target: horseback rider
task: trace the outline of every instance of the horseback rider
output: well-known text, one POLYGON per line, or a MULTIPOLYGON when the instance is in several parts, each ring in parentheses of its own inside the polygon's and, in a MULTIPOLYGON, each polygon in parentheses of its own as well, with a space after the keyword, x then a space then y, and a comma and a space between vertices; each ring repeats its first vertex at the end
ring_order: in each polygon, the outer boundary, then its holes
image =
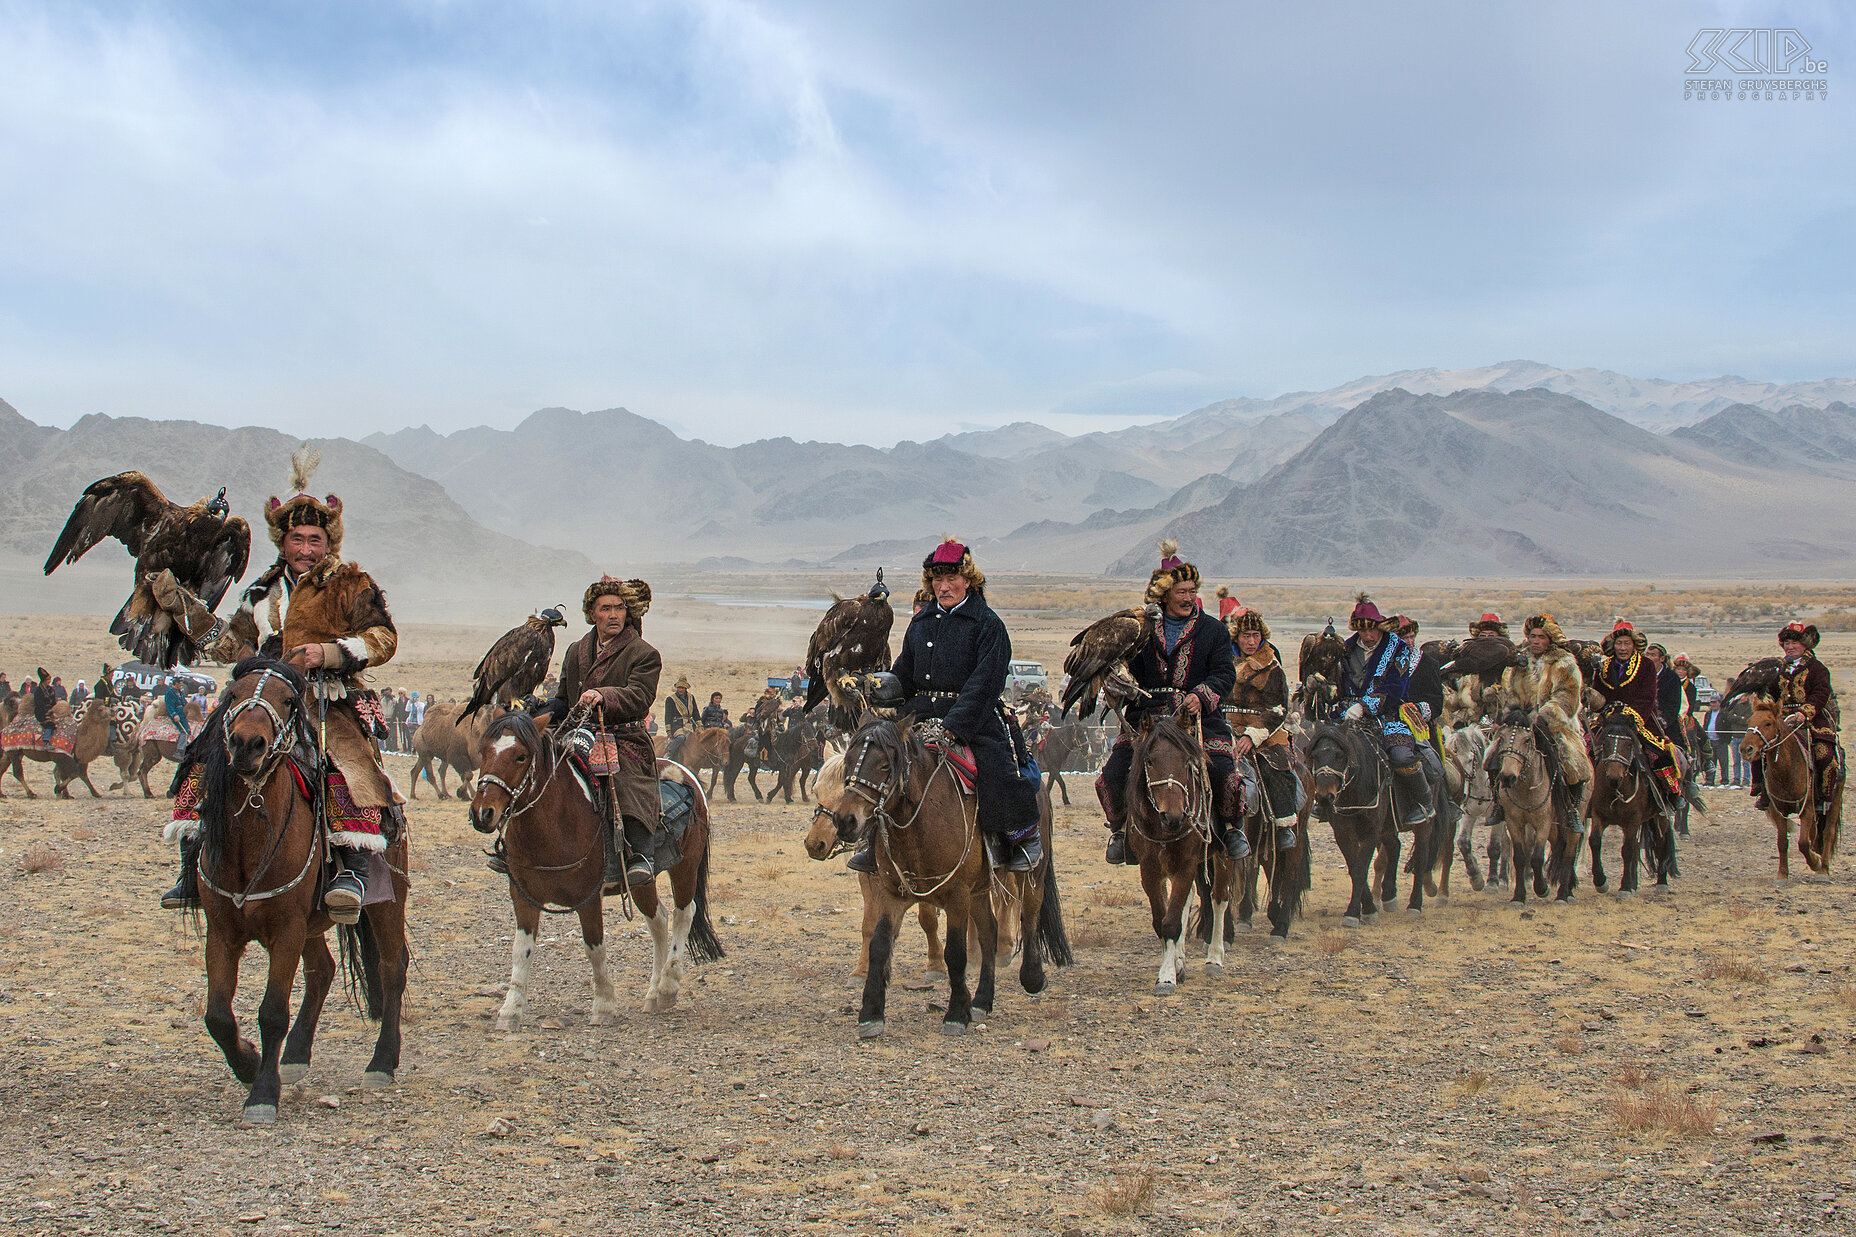
POLYGON ((187 717, 185 698, 180 689, 178 680, 172 677, 168 680, 163 696, 163 708, 165 714, 178 730, 180 739, 176 752, 176 759, 184 759, 186 748, 192 739, 190 722, 187 717))
POLYGON ((1416 750, 1431 787, 1433 804, 1450 836, 1454 836, 1457 820, 1457 807, 1448 794, 1443 764, 1443 689, 1441 664, 1435 653, 1422 648, 1418 640, 1420 622, 1405 615, 1395 617, 1395 632, 1406 644, 1409 670, 1406 699, 1399 712, 1418 742, 1416 750))
POLYGON ((42 730, 43 743, 48 747, 52 744, 55 730, 55 720, 52 709, 57 702, 52 690, 49 673, 42 667, 37 670, 37 681, 29 686, 32 715, 42 730))
POLYGON ((1270 638, 1271 632, 1263 616, 1255 609, 1239 606, 1226 621, 1237 651, 1234 685, 1225 701, 1225 718, 1235 733, 1233 752, 1239 760, 1252 752, 1263 795, 1262 812, 1277 828, 1276 842, 1279 852, 1296 847, 1296 777, 1291 764, 1292 748, 1288 723, 1289 691, 1285 672, 1270 638))
POLYGON ((680 675, 676 681, 673 694, 665 698, 663 703, 664 731, 669 737, 666 752, 666 757, 675 761, 683 744, 699 723, 699 707, 691 691, 688 676, 680 675))
POLYGON ((1659 700, 1658 671, 1647 656, 1648 639, 1627 620, 1619 619, 1611 633, 1602 640, 1600 669, 1591 686, 1602 696, 1605 709, 1617 708, 1631 718, 1654 772, 1661 781, 1665 802, 1663 812, 1667 824, 1673 824, 1673 800, 1681 795, 1681 770, 1676 747, 1665 731, 1659 700))
POLYGON ((1359 594, 1349 620, 1352 632, 1343 645, 1341 699, 1349 702, 1342 715, 1345 720, 1369 725, 1378 735, 1406 804, 1402 825, 1414 828, 1429 821, 1434 811, 1431 789, 1419 751, 1419 740, 1401 711, 1408 698, 1410 672, 1416 664, 1409 645, 1395 633, 1398 618, 1383 616, 1365 592, 1359 594))
POLYGON ((722 705, 723 694, 718 691, 712 693, 709 703, 703 708, 700 720, 701 728, 727 728, 730 724, 728 711, 722 705))
POLYGON ((1243 804, 1234 737, 1221 708, 1237 677, 1230 630, 1202 612, 1198 593, 1202 577, 1196 566, 1178 557, 1175 542, 1161 542, 1161 565, 1151 573, 1145 601, 1162 607, 1150 639, 1125 662, 1135 682, 1146 694, 1146 700, 1122 707, 1123 724, 1096 784, 1111 836, 1104 858, 1111 864, 1135 864, 1125 833, 1127 817, 1126 789, 1133 760, 1135 739, 1143 719, 1175 715, 1190 732, 1196 720, 1213 790, 1212 823, 1214 835, 1232 859, 1248 858, 1252 850, 1242 825, 1243 804))
MULTIPOLYGON (((1821 637, 1816 626, 1792 621, 1778 635, 1784 657, 1779 672, 1780 685, 1778 703, 1788 726, 1809 725, 1812 763, 1817 772, 1818 817, 1821 821, 1827 814, 1841 771, 1839 756, 1839 710, 1833 695, 1830 671, 1814 654, 1821 637)), ((1765 760, 1753 761, 1752 792, 1760 809, 1770 806, 1764 783, 1765 760)))
POLYGON ((583 758, 592 753, 591 771, 600 788, 599 801, 607 819, 604 881, 607 891, 648 882, 656 875, 650 849, 661 811, 654 749, 646 725, 661 677, 661 654, 642 638, 642 619, 651 604, 651 588, 645 581, 601 575, 583 594, 583 615, 591 630, 567 648, 562 660, 557 691, 537 719, 543 725, 560 728, 581 705, 592 710, 585 724, 566 738, 583 758), (626 854, 620 858, 620 833, 626 854))
MULTIPOLYGON (((216 659, 230 665, 254 653, 285 660, 303 671, 310 685, 304 702, 325 778, 324 804, 330 844, 337 867, 323 892, 323 909, 338 924, 356 924, 365 898, 369 855, 386 851, 404 829, 403 799, 382 765, 377 739, 386 729, 377 693, 365 686, 364 673, 390 661, 397 649, 397 632, 382 590, 363 568, 342 558, 343 504, 336 494, 318 498, 304 491, 316 462, 300 455, 292 459, 293 494, 287 499, 270 498, 264 516, 279 558, 244 591, 234 617, 221 623, 167 571, 150 581, 157 602, 183 626, 196 646, 210 647, 216 659), (265 603, 272 632, 260 641, 256 609, 265 603)), ((197 905, 196 866, 199 796, 198 769, 182 764, 173 818, 182 825, 182 870, 179 882, 161 898, 164 909, 197 905)))
MULTIPOLYGON (((1515 665, 1505 670, 1501 682, 1501 710, 1503 718, 1518 710, 1540 738, 1539 746, 1552 778, 1563 786, 1568 829, 1575 835, 1584 834, 1586 822, 1579 809, 1583 786, 1590 780, 1592 769, 1580 713, 1584 682, 1576 659, 1565 645, 1565 636, 1551 613, 1533 614, 1524 621, 1524 643, 1515 665)), ((1500 750, 1492 747, 1487 766, 1492 776, 1499 761, 1500 750)), ((1503 810, 1498 798, 1489 823, 1501 824, 1503 810)))
POLYGON ((752 729, 755 752, 755 763, 764 768, 770 768, 774 762, 773 746, 776 735, 782 697, 778 687, 769 684, 752 707, 746 720, 752 729))
MULTIPOLYGON (((976 767, 977 825, 994 870, 1028 872, 1042 860, 1037 782, 1023 777, 1002 702, 1011 656, 1011 641, 1003 620, 985 601, 985 579, 967 547, 950 536, 923 559, 923 588, 931 593, 932 601, 916 612, 904 634, 902 648, 891 669, 902 697, 898 710, 919 720, 938 719, 952 748, 970 747, 976 767)), ((848 866, 858 872, 875 872, 873 835, 866 833, 848 866)))
POLYGON ((1468 633, 1471 637, 1482 636, 1489 636, 1507 639, 1509 632, 1508 625, 1496 611, 1484 612, 1478 619, 1470 621, 1468 625, 1468 633))

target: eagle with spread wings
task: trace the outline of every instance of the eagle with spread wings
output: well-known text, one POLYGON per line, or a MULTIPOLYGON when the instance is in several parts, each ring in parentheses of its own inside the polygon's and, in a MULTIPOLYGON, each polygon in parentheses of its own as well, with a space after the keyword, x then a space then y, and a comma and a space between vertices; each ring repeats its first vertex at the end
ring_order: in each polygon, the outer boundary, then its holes
POLYGON ((1074 636, 1063 666, 1068 677, 1060 704, 1066 714, 1080 701, 1080 717, 1092 716, 1101 696, 1112 708, 1146 696, 1126 666, 1127 660, 1139 651, 1153 635, 1160 613, 1159 605, 1151 603, 1123 610, 1096 621, 1074 636))
POLYGON ((45 575, 78 559, 107 537, 115 537, 136 560, 134 589, 109 628, 123 647, 147 665, 168 668, 193 661, 200 653, 170 614, 158 605, 149 581, 166 571, 211 611, 247 567, 251 535, 246 520, 230 517, 224 486, 215 496, 184 507, 169 500, 144 473, 129 471, 94 482, 81 495, 44 565, 45 575))
POLYGON ((809 712, 828 696, 832 703, 835 723, 847 727, 854 724, 865 702, 853 676, 889 669, 890 661, 888 641, 894 617, 888 586, 883 582, 883 570, 879 567, 874 585, 866 593, 844 599, 833 592, 833 602, 809 640, 804 667, 808 683, 805 709, 809 712))
POLYGON ((551 663, 555 642, 554 628, 567 626, 562 607, 547 607, 498 638, 473 671, 474 693, 459 715, 459 720, 469 717, 494 699, 506 707, 530 693, 545 680, 551 663))

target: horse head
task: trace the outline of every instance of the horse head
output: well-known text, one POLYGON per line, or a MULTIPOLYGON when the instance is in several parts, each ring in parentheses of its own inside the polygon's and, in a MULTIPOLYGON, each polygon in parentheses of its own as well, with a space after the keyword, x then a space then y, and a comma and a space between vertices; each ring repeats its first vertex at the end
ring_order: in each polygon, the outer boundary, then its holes
POLYGON ((532 718, 526 712, 514 711, 503 714, 487 725, 478 743, 477 756, 479 771, 469 810, 470 824, 480 833, 493 833, 504 823, 516 801, 533 784, 535 768, 547 755, 547 743, 532 718))
POLYGON ((304 676, 287 663, 254 656, 237 664, 221 712, 226 762, 231 771, 248 780, 256 780, 272 760, 288 748, 300 717, 299 710, 305 686, 304 676))
POLYGON ((1497 778, 1503 787, 1512 791, 1524 780, 1539 754, 1532 725, 1524 717, 1518 718, 1512 714, 1502 727, 1498 748, 1497 778))
POLYGON ((1769 697, 1760 696, 1754 698, 1745 736, 1741 744, 1742 757, 1749 762, 1759 761, 1782 740, 1782 716, 1778 703, 1769 697))
POLYGON ((1635 782, 1635 770, 1641 757, 1641 747, 1634 722, 1626 713, 1613 709, 1600 715, 1596 729, 1597 749, 1596 772, 1610 791, 1619 798, 1629 798, 1624 792, 1625 784, 1635 782))
POLYGON ((834 755, 825 760, 817 775, 813 789, 816 806, 804 844, 808 854, 813 860, 823 860, 838 852, 840 840, 835 814, 845 798, 843 755, 834 755))
POLYGON ((866 714, 866 720, 849 739, 843 762, 843 794, 832 817, 838 841, 853 843, 875 816, 899 808, 924 762, 913 758, 921 745, 913 734, 913 718, 906 716, 898 721, 885 720, 866 714))
POLYGON ((1202 784, 1203 755, 1200 742, 1171 717, 1163 717, 1139 736, 1133 762, 1143 780, 1147 805, 1166 832, 1176 835, 1188 830, 1204 805, 1201 801, 1209 789, 1202 784))
POLYGON ((1331 811, 1345 785, 1352 754, 1340 724, 1319 721, 1315 726, 1307 757, 1312 773, 1313 798, 1322 811, 1331 811))

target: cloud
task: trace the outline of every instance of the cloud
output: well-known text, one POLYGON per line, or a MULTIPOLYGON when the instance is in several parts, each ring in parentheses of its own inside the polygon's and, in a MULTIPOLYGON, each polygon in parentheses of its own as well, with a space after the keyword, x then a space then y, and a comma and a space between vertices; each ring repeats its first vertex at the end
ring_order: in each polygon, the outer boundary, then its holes
MULTIPOLYGON (((544 2, 518 8, 391 0, 310 6, 151 3, 136 7, 0 0, 0 178, 0 395, 42 422, 98 410, 357 433, 404 424, 512 423, 535 406, 628 407, 724 443, 774 433, 880 442, 935 436, 961 421, 1155 417, 1231 395, 1323 386, 1361 373, 1529 355, 1673 377, 1736 369, 1772 379, 1848 372, 1852 132, 1843 102, 1695 109, 1679 102, 1684 47, 1705 18, 1680 8, 1419 9, 1350 5, 1318 22, 1292 9, 1184 3, 1155 14, 1121 5, 544 2)), ((1838 48, 1848 19, 1829 8, 1809 14, 1819 50, 1838 48)), ((1731 7, 1724 24, 1807 24, 1731 7)))

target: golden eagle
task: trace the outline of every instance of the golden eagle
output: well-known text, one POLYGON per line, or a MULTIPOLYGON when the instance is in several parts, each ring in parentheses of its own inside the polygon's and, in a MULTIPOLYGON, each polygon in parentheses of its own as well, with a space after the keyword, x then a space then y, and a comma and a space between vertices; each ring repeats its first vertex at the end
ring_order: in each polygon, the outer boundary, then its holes
POLYGON ((1477 634, 1463 640, 1446 657, 1443 650, 1439 650, 1440 674, 1446 684, 1454 684, 1464 676, 1475 674, 1484 686, 1500 681, 1503 671, 1517 663, 1517 647, 1511 640, 1496 634, 1477 634))
POLYGON ((833 721, 846 728, 854 724, 863 707, 862 693, 853 681, 844 681, 862 673, 887 670, 891 661, 888 641, 895 617, 880 567, 874 585, 864 594, 844 599, 833 593, 833 602, 810 638, 804 664, 808 684, 805 708, 809 712, 829 695, 833 706, 833 721))
POLYGON ((1143 606, 1122 610, 1097 621, 1074 636, 1063 666, 1068 678, 1060 704, 1065 715, 1081 700, 1080 717, 1088 717, 1095 711, 1098 697, 1105 694, 1111 707, 1145 696, 1126 667, 1126 662, 1152 638, 1161 609, 1150 602, 1143 606))
POLYGON ((249 558, 250 534, 246 520, 229 517, 225 490, 185 507, 168 500, 144 473, 129 471, 92 483, 80 497, 43 568, 48 576, 59 566, 74 562, 108 536, 118 539, 136 560, 134 589, 110 626, 120 645, 146 664, 166 669, 193 660, 199 653, 173 618, 156 603, 149 581, 165 570, 210 610, 216 608, 229 586, 243 575, 249 558))
POLYGON ((1323 632, 1304 635, 1298 658, 1298 689, 1307 715, 1318 721, 1329 720, 1338 701, 1344 673, 1345 641, 1338 634, 1330 616, 1323 632))
POLYGON ((1761 696, 1774 700, 1780 698, 1782 657, 1773 656, 1755 660, 1747 665, 1728 685, 1722 694, 1723 700, 1731 700, 1743 696, 1761 696))
POLYGON ((469 717, 494 699, 508 709, 515 700, 527 695, 546 679, 555 645, 554 628, 567 626, 560 606, 543 609, 500 637, 480 661, 473 673, 474 687, 472 696, 459 715, 459 720, 469 717))

